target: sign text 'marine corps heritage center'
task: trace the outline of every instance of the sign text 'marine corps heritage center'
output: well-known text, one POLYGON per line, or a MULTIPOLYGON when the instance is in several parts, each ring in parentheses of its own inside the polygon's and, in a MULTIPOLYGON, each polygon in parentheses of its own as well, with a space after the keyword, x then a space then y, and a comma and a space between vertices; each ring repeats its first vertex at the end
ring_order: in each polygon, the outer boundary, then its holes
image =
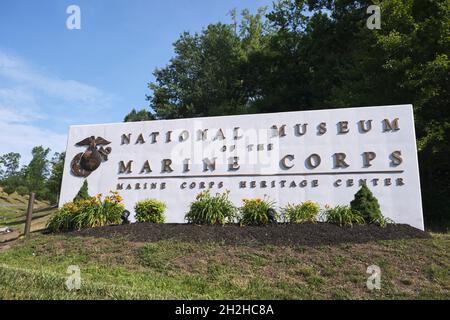
POLYGON ((379 200, 383 214, 398 223, 406 223, 423 230, 423 220, 413 114, 411 105, 394 106, 372 107, 246 115, 77 126, 70 127, 61 195, 60 205, 73 199, 83 183, 84 179, 88 180, 90 195, 118 191, 123 196, 126 207, 131 213, 136 202, 148 198, 155 198, 167 204, 167 222, 184 222, 184 216, 195 197, 202 190, 209 189, 214 193, 229 190, 231 199, 238 207, 244 198, 267 197, 279 206, 311 200, 316 201, 322 206, 329 205, 348 204, 364 182, 379 200))

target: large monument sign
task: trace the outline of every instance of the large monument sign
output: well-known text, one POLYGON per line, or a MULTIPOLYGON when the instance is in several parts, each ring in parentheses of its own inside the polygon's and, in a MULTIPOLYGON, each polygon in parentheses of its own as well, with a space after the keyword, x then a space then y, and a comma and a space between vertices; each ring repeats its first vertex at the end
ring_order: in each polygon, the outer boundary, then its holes
POLYGON ((412 105, 370 107, 200 118, 93 125, 70 126, 60 205, 73 199, 86 178, 92 195, 117 191, 123 196, 126 207, 131 213, 136 202, 146 198, 155 198, 167 203, 167 222, 182 222, 190 204, 199 192, 206 189, 216 192, 230 191, 230 197, 238 207, 243 198, 266 197, 276 202, 277 206, 311 200, 319 202, 322 206, 329 205, 348 204, 364 182, 379 200, 383 214, 398 223, 406 223, 423 230, 423 220, 412 105))

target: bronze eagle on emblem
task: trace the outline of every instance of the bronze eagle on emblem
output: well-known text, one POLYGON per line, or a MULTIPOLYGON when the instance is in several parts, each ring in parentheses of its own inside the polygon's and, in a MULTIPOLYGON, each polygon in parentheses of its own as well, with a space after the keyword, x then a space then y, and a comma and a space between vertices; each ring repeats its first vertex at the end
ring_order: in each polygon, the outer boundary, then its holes
POLYGON ((72 159, 71 164, 71 171, 74 176, 81 177, 86 177, 88 176, 99 167, 102 162, 108 160, 108 156, 112 151, 111 147, 102 147, 106 145, 112 143, 101 137, 90 136, 75 144, 75 146, 87 146, 86 152, 79 153, 72 159), (98 146, 102 146, 99 149, 98 146))

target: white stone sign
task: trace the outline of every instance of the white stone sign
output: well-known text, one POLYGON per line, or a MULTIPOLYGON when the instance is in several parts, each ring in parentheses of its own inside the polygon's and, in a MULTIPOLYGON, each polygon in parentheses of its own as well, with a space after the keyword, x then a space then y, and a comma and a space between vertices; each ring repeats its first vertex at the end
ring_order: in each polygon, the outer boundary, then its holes
POLYGON ((148 198, 155 198, 167 203, 166 222, 182 223, 189 206, 199 192, 207 188, 214 193, 228 190, 235 205, 240 206, 243 198, 266 197, 276 202, 277 207, 309 200, 318 201, 322 206, 329 205, 349 204, 362 183, 366 183, 379 200, 383 214, 398 223, 404 223, 423 229, 423 219, 412 105, 372 107, 199 118, 95 125, 70 126, 60 205, 72 200, 87 178, 90 195, 117 191, 123 196, 126 209, 133 213, 133 207, 137 201, 148 198))

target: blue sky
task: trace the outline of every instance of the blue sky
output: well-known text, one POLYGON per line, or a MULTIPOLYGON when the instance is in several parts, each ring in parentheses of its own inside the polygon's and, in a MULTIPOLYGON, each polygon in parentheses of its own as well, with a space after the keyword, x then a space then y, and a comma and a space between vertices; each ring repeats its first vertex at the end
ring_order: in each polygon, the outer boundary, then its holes
POLYGON ((21 0, 0 0, 0 155, 12 151, 22 153, 23 163, 29 161, 31 148, 36 145, 43 145, 55 151, 61 151, 65 149, 68 126, 74 124, 120 122, 131 109, 147 107, 144 95, 150 93, 146 84, 154 79, 152 73, 155 68, 165 66, 173 55, 172 44, 183 31, 198 32, 210 23, 230 21, 229 11, 234 8, 239 9, 248 8, 254 12, 258 7, 271 5, 272 0, 160 0, 41 0, 37 1, 21 0), (66 29, 67 7, 73 3, 81 8, 81 30, 70 30, 66 29))

